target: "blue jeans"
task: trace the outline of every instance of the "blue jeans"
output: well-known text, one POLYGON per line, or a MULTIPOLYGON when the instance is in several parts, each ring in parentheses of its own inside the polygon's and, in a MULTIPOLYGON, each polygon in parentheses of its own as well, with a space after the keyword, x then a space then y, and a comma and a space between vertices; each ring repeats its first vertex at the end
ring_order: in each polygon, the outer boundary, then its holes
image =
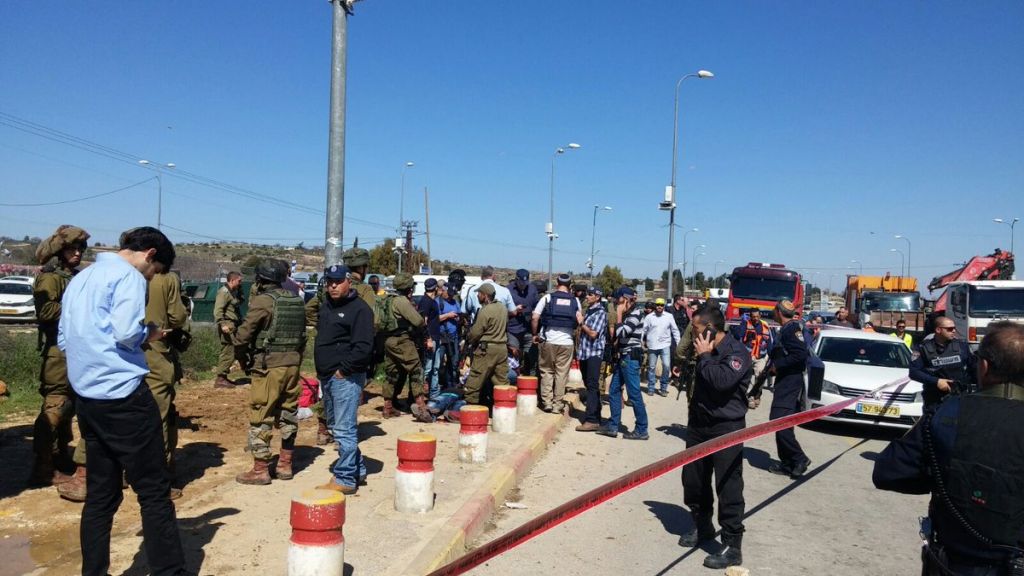
POLYGON ((606 423, 606 427, 617 432, 621 423, 622 401, 622 387, 624 382, 628 398, 633 404, 633 410, 636 421, 634 432, 638 434, 648 434, 648 420, 645 406, 640 389, 640 370, 639 361, 627 357, 620 358, 614 370, 612 381, 609 388, 610 417, 606 423))
POLYGON ((652 395, 655 390, 653 383, 655 382, 657 361, 660 357, 662 365, 662 372, 660 380, 661 390, 668 392, 669 377, 671 370, 671 347, 658 350, 648 350, 647 383, 647 393, 652 395))
POLYGON ((443 351, 443 347, 440 342, 435 342, 435 347, 433 351, 423 349, 423 359, 424 381, 428 388, 428 399, 436 399, 440 391, 439 380, 443 351))
POLYGON ((332 467, 335 482, 340 485, 354 488, 358 486, 359 480, 367 475, 365 463, 358 446, 357 423, 357 410, 363 388, 366 382, 366 374, 356 374, 342 379, 335 376, 321 381, 324 411, 328 427, 337 445, 339 456, 332 467))

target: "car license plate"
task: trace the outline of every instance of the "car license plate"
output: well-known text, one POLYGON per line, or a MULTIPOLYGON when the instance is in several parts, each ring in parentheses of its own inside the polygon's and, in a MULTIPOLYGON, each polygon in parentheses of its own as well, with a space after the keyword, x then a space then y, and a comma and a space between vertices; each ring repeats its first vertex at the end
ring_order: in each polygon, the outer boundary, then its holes
POLYGON ((860 414, 871 415, 879 415, 885 417, 897 418, 900 417, 900 406, 885 406, 876 404, 864 403, 856 403, 856 412, 860 414))
POLYGON ((15 309, 10 309, 0 308, 0 314, 7 315, 12 315, 17 314, 17 310, 15 309))

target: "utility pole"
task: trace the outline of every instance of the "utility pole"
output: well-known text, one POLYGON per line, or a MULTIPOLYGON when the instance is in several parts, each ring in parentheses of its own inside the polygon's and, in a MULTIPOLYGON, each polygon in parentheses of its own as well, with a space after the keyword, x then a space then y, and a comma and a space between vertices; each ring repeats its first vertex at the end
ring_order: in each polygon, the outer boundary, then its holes
POLYGON ((327 201, 325 235, 325 267, 342 263, 343 239, 344 199, 345 118, 347 54, 347 17, 352 14, 352 6, 356 0, 332 0, 333 18, 332 59, 330 105, 330 114, 327 201))

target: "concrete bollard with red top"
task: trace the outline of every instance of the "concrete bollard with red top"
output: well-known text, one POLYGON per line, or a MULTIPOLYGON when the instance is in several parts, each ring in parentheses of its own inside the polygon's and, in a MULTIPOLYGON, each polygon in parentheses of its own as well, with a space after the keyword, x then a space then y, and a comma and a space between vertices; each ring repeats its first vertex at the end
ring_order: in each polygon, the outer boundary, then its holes
POLYGON ((398 439, 398 465, 395 476, 395 509, 400 512, 428 512, 433 508, 434 498, 434 490, 433 486, 434 472, 433 462, 436 455, 436 438, 430 434, 414 433, 402 435, 398 439))
POLYGON ((536 413, 538 402, 537 398, 538 380, 536 376, 519 376, 516 381, 518 391, 517 398, 517 405, 518 413, 527 416, 531 416, 536 413))
POLYGON ((287 576, 342 576, 344 571, 344 544, 343 527, 345 519, 345 496, 339 492, 312 489, 303 492, 291 500, 290 521, 292 528, 287 560, 287 576))
POLYGON ((458 456, 460 462, 469 463, 485 463, 488 441, 488 434, 489 412, 487 406, 473 405, 464 405, 460 410, 460 431, 458 456))
POLYGON ((495 432, 503 434, 512 434, 516 432, 517 403, 517 388, 514 386, 506 386, 501 385, 494 386, 493 393, 494 403, 492 425, 495 432))

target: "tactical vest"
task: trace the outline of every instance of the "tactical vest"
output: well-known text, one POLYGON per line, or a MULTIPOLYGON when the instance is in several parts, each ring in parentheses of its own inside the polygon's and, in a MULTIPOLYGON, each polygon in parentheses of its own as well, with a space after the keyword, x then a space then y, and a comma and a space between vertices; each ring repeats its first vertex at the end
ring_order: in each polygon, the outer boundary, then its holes
POLYGON ((572 294, 560 291, 550 293, 548 302, 541 316, 541 324, 546 328, 563 328, 572 329, 576 328, 577 324, 576 314, 578 310, 578 303, 576 299, 572 294))
MULTIPOLYGON (((959 414, 952 446, 940 446, 949 457, 940 459, 931 454, 933 469, 937 467, 941 480, 941 488, 934 490, 931 511, 936 531, 942 543, 964 552, 977 551, 981 558, 1001 555, 1000 548, 991 548, 989 544, 1021 547, 1024 542, 1024 402, 981 394, 959 397, 959 414)), ((942 421, 928 426, 928 433, 935 436, 931 441, 940 444, 948 444, 950 437, 941 430, 942 421)))
POLYGON ((300 352, 304 351, 306 338, 305 327, 305 312, 303 298, 282 289, 276 289, 266 293, 273 299, 274 303, 270 325, 263 334, 258 347, 261 352, 271 353, 290 352, 300 352))
POLYGON ((924 368, 926 372, 939 378, 944 378, 956 381, 965 385, 969 383, 970 379, 964 359, 960 357, 961 345, 960 340, 953 340, 947 343, 945 350, 939 355, 936 343, 933 339, 922 342, 921 351, 923 358, 924 368))

